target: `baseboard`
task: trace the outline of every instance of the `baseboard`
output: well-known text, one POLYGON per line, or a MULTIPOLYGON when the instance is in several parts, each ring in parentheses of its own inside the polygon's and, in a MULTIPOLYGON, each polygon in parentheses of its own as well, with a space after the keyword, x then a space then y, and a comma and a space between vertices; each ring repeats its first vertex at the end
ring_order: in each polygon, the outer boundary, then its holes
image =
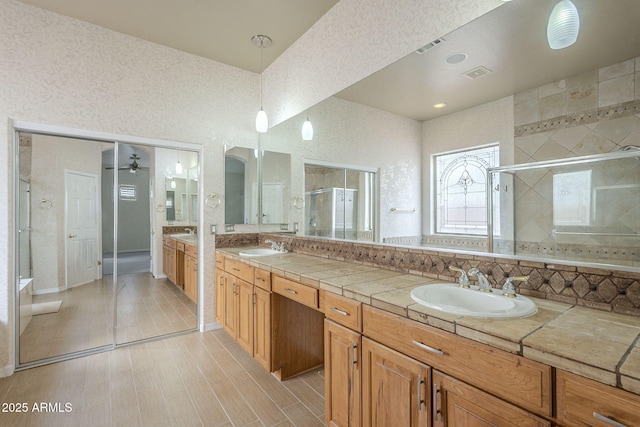
POLYGON ((66 285, 65 287, 57 288, 49 288, 45 289, 33 290, 33 295, 42 295, 56 293, 61 292, 67 290, 67 289, 66 285))
POLYGON ((204 332, 215 330, 223 328, 222 327, 219 323, 215 322, 207 324, 204 326, 204 330, 201 331, 204 332))
POLYGON ((0 369, 0 378, 3 378, 11 376, 15 371, 15 366, 13 365, 8 365, 3 368, 0 369))

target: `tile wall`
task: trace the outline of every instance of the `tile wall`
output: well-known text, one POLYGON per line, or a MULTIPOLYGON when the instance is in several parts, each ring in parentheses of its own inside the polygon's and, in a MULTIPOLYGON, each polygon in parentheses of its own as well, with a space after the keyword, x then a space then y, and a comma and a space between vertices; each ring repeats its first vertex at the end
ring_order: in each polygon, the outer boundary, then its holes
MULTIPOLYGON (((640 58, 635 58, 517 94, 514 99, 515 143, 514 159, 516 164, 566 158, 618 151, 626 145, 640 146, 640 58)), ((581 235, 553 236, 553 193, 551 185, 553 173, 545 168, 517 174, 515 185, 516 212, 514 246, 517 254, 534 254, 546 257, 561 256, 565 259, 584 261, 598 260, 628 266, 640 266, 640 245, 637 237, 627 238, 597 237, 581 235)), ((617 188, 617 192, 607 191, 609 199, 606 209, 600 209, 611 215, 615 214, 615 228, 622 234, 640 233, 640 161, 630 160, 610 166, 602 165, 593 168, 594 186, 617 188)))

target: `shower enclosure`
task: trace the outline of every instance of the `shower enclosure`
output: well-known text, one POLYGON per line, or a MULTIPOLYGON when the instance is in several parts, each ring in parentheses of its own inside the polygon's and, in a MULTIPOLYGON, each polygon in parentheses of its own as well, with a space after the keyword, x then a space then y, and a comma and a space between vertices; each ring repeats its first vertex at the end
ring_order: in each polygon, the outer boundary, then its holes
POLYGON ((583 262, 588 263, 594 262, 631 267, 640 267, 640 151, 634 150, 616 152, 565 159, 492 168, 488 172, 488 207, 499 202, 501 207, 499 214, 492 215, 493 209, 489 208, 489 224, 488 243, 489 251, 494 253, 583 262))

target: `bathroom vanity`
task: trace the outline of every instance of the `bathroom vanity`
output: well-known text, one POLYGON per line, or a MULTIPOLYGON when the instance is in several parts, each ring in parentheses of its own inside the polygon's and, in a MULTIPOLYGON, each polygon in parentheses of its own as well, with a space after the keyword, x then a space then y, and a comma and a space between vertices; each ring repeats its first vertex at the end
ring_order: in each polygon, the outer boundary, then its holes
POLYGON ((430 278, 353 263, 295 253, 251 258, 239 256, 240 248, 217 249, 216 298, 216 320, 266 369, 282 380, 325 364, 325 413, 327 425, 347 426, 392 424, 397 425, 473 425, 478 422, 504 426, 634 425, 640 417, 640 399, 636 386, 640 373, 636 359, 635 337, 630 340, 623 358, 607 349, 609 335, 637 332, 640 320, 634 317, 602 312, 534 298, 539 310, 535 315, 524 318, 497 320, 471 318, 443 313, 415 304, 410 297, 411 288, 443 280, 430 278), (576 357, 557 350, 547 341, 554 335, 565 340, 558 345, 568 348, 592 348, 576 357), (623 374, 628 380, 611 383, 603 367, 623 374), (564 338, 567 327, 573 331, 573 338, 564 338), (583 333, 590 330, 591 340, 584 342, 583 333), (608 330, 599 328, 601 323, 610 326, 608 330))
POLYGON ((162 260, 163 272, 171 282, 181 289, 194 303, 197 303, 198 275, 197 242, 196 234, 190 235, 179 234, 175 235, 168 234, 163 236, 163 249, 162 260))

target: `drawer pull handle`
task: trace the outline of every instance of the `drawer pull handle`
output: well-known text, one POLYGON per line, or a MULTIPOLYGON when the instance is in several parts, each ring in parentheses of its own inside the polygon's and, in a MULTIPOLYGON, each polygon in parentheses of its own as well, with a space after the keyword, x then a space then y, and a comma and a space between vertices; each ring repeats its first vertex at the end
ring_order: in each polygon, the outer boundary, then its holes
POLYGON ((424 344, 415 340, 413 340, 413 344, 414 344, 419 347, 430 352, 440 355, 444 355, 444 353, 442 350, 431 347, 424 344))
POLYGON ((624 424, 620 423, 616 421, 611 418, 607 417, 596 412, 593 412, 593 417, 610 425, 617 427, 628 427, 624 424))
POLYGON ((259 277, 255 277, 257 278, 254 280, 259 281, 263 281, 265 280, 259 277))
POLYGON ((432 410, 434 422, 440 418, 441 412, 438 406, 438 395, 440 391, 438 383, 433 382, 432 403, 432 410))
POLYGON ((237 271, 241 271, 237 268, 233 267, 232 270, 237 271))
POLYGON ((417 388, 417 398, 418 408, 420 411, 424 402, 422 398, 422 390, 423 380, 421 375, 418 375, 417 388))
POLYGON ((294 290, 289 288, 285 288, 284 290, 289 293, 294 294, 298 294, 298 292, 294 290))
POLYGON ((335 307, 330 307, 331 310, 335 312, 344 316, 348 316, 349 314, 348 312, 341 310, 335 307))

